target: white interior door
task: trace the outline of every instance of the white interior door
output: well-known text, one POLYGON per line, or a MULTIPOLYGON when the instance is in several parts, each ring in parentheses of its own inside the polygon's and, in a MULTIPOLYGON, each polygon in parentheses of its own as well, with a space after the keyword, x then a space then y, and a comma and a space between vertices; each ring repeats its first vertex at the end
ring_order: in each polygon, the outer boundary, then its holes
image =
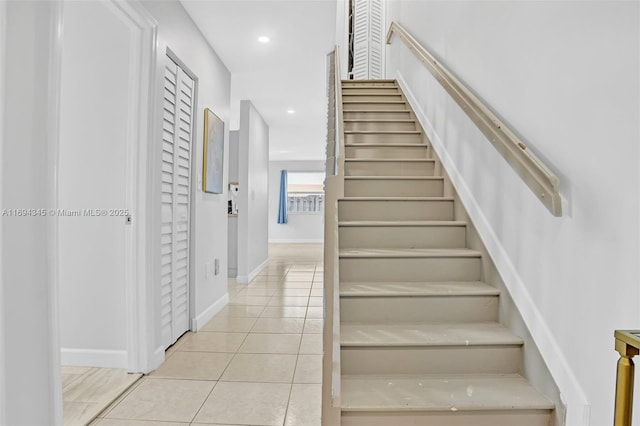
POLYGON ((384 6, 383 0, 355 0, 354 4, 353 19, 353 36, 354 46, 353 71, 354 79, 358 80, 367 79, 379 79, 383 78, 384 72, 383 64, 384 64, 384 6))
POLYGON ((161 235, 161 326, 162 342, 167 346, 173 344, 189 327, 189 266, 191 153, 194 110, 194 95, 195 81, 173 61, 168 56, 165 72, 163 136, 162 145, 162 212, 161 235))

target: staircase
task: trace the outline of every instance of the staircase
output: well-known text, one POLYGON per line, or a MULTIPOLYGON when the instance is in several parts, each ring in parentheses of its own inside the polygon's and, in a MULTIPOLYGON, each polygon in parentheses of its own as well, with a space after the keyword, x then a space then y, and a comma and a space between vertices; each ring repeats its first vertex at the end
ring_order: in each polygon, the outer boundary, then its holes
POLYGON ((520 376, 523 341, 498 322, 499 291, 482 282, 482 252, 467 248, 466 223, 457 219, 456 210, 464 208, 451 196, 446 196, 447 182, 411 109, 394 81, 377 80, 373 81, 346 81, 342 82, 345 142, 344 197, 338 200, 340 303, 341 425, 383 426, 421 425, 438 426, 546 426, 552 424, 553 404, 520 376))

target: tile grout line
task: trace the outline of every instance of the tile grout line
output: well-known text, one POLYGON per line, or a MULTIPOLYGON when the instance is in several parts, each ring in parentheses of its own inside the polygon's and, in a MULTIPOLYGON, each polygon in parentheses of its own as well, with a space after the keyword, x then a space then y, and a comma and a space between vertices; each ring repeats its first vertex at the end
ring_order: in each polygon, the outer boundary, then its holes
MULTIPOLYGON (((296 373, 298 369, 298 365, 300 358, 300 351, 302 346, 302 342, 304 334, 304 326, 306 322, 306 315, 303 325, 303 330, 302 330, 300 342, 298 346, 298 352, 296 358, 296 364, 294 368, 293 376, 292 377, 292 381, 289 393, 289 397, 287 403, 285 411, 285 415, 283 419, 283 425, 286 424, 289 413, 289 407, 291 403, 291 400, 293 392, 293 386, 295 382, 296 373)), ((309 301, 307 304, 307 312, 308 310, 308 305, 309 301)))
MULTIPOLYGON (((196 418, 217 386, 222 381, 222 378, 227 370, 238 354, 243 344, 244 344, 251 333, 257 322, 257 318, 251 327, 240 344, 238 345, 231 358, 222 371, 214 385, 194 415, 191 419, 189 423, 193 423, 196 418)), ((240 306, 250 306, 244 304, 240 306)), ((213 319, 214 319, 219 315, 215 315, 213 319)), ((265 307, 261 313, 264 312, 265 307)), ((250 282, 247 286, 251 284, 250 282)), ((285 415, 286 417, 286 410, 285 415)))
POLYGON ((220 381, 221 380, 216 380, 213 386, 204 399, 200 406, 196 411, 189 422, 189 424, 192 424, 208 400, 220 381))
MULTIPOLYGON (((266 301, 266 305, 248 305, 243 303, 231 304, 234 306, 241 306, 246 309, 252 306, 260 307, 260 313, 256 316, 220 316, 216 315, 217 318, 253 318, 253 323, 246 333, 243 339, 233 352, 191 351, 180 351, 178 345, 170 356, 178 352, 188 353, 192 352, 203 353, 210 353, 231 354, 231 357, 219 376, 217 380, 178 378, 167 378, 172 380, 203 381, 214 382, 213 386, 196 412, 191 418, 190 424, 194 424, 195 419, 199 415, 207 401, 211 398, 213 392, 221 381, 225 382, 240 383, 256 383, 289 384, 289 393, 286 406, 284 412, 283 424, 286 423, 291 406, 293 386, 295 385, 295 376, 299 368, 300 354, 304 336, 305 336, 305 327, 310 319, 317 320, 314 318, 308 318, 315 277, 317 273, 318 262, 314 262, 315 264, 309 288, 303 288, 308 290, 308 295, 304 296, 307 302, 305 306, 299 306, 305 308, 305 314, 303 318, 295 317, 265 317, 263 316, 270 303, 278 296, 278 298, 290 297, 300 297, 298 296, 288 296, 284 294, 275 294, 287 289, 285 277, 291 271, 296 262, 286 262, 286 272, 275 284, 272 288, 268 288, 270 283, 269 281, 252 281, 248 286, 260 282, 265 283, 265 293, 271 293, 266 296, 260 296, 256 295, 256 297, 264 297, 266 301), (300 335, 297 354, 287 353, 287 355, 296 355, 296 362, 293 371, 293 375, 290 382, 265 382, 243 381, 222 381, 222 377, 239 354, 242 347, 248 341, 250 334, 259 335, 257 334, 274 335, 283 334, 300 335), (277 333, 255 330, 258 322, 261 318, 272 319, 302 319, 302 330, 298 333, 277 333)), ((132 386, 127 393, 127 397, 142 381, 158 379, 163 379, 158 377, 145 376, 136 382, 136 386, 132 386)), ((245 287, 235 292, 235 295, 245 293, 250 287, 245 287)), ((209 332, 240 333, 233 331, 220 331, 212 330, 203 332, 205 333, 209 332)), ((125 397, 112 407, 108 407, 112 410, 127 398, 125 397)), ((268 353, 261 353, 267 355, 281 355, 285 353, 268 353)), ((285 305, 272 307, 279 308, 296 307, 285 305)), ((301 259, 299 263, 311 263, 306 259, 301 259)), ((293 282, 302 282, 306 283, 310 280, 290 281, 293 282)), ((278 262, 269 266, 282 264, 278 262)), ((305 269, 297 272, 307 272, 305 269)), ((252 355, 255 352, 245 352, 252 355)), ((300 287, 291 287, 292 290, 300 287)), ((306 333, 307 334, 318 334, 316 333, 306 333)))

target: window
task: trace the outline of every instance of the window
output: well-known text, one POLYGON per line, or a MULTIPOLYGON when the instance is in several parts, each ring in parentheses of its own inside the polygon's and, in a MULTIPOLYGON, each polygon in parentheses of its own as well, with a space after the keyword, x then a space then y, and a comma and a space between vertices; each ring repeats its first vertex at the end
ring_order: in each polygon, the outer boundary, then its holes
POLYGON ((288 213, 293 214, 321 214, 324 210, 324 189, 323 185, 325 174, 321 172, 288 172, 288 181, 287 187, 288 195, 287 199, 288 205, 288 213))

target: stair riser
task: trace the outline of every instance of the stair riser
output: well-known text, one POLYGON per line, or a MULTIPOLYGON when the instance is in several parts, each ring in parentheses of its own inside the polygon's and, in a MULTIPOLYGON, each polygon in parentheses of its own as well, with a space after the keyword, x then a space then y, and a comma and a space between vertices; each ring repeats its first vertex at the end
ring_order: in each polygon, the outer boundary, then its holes
POLYGON ((342 426, 434 426, 551 426, 551 414, 549 410, 503 410, 505 411, 447 412, 343 412, 341 419, 342 426))
POLYGON ((387 94, 383 93, 369 94, 357 94, 345 93, 343 90, 343 100, 346 101, 371 102, 402 101, 402 96, 398 93, 391 93, 387 94))
POLYGON ((392 111, 397 110, 404 110, 408 108, 405 103, 378 102, 370 101, 372 102, 353 102, 343 101, 343 111, 360 110, 392 111))
POLYGON ((344 110, 343 115, 344 119, 355 119, 378 120, 399 120, 408 119, 412 118, 409 111, 354 111, 344 110))
POLYGON ((435 162, 404 162, 400 161, 392 162, 373 162, 359 161, 357 162, 345 162, 345 175, 348 176, 433 176, 435 169, 435 162))
POLYGON ((416 145, 415 147, 405 146, 374 146, 376 147, 351 145, 345 147, 345 157, 351 159, 397 159, 401 158, 418 159, 428 159, 428 154, 427 149, 425 145, 416 145))
POLYGON ((465 346, 461 347, 431 347, 427 348, 407 347, 390 348, 382 347, 341 347, 341 370, 343 374, 487 374, 518 373, 521 367, 520 363, 522 351, 520 346, 465 346))
POLYGON ((381 322, 396 323, 419 322, 450 322, 455 323, 479 321, 497 321, 498 313, 498 296, 452 296, 448 297, 342 297, 340 303, 341 322, 377 323, 381 322))
POLYGON ((350 88, 356 88, 368 90, 373 87, 374 88, 383 88, 394 87, 397 91, 397 84, 393 81, 366 81, 368 82, 360 81, 343 81, 342 84, 343 89, 350 88))
POLYGON ((377 94, 381 95, 384 94, 397 95, 400 93, 397 87, 391 86, 381 86, 377 87, 372 87, 368 88, 364 87, 343 87, 342 92, 343 95, 352 95, 373 94, 377 94))
POLYGON ((422 135, 413 133, 407 134, 398 133, 392 134, 377 133, 365 134, 355 134, 345 133, 345 144, 386 144, 390 145, 401 144, 425 144, 425 141, 422 135))
POLYGON ((464 248, 466 244, 466 228, 461 226, 367 226, 341 226, 339 230, 339 242, 340 248, 464 248))
POLYGON ((419 130, 416 126, 415 122, 407 121, 375 122, 361 121, 352 122, 346 121, 343 128, 347 131, 412 131, 419 130))
POLYGON ((379 197, 440 197, 444 196, 444 182, 442 179, 416 180, 386 180, 382 179, 368 180, 357 180, 345 179, 344 186, 344 195, 347 196, 361 197, 366 196, 379 197))
POLYGON ((338 210, 340 221, 375 220, 387 220, 391 221, 396 220, 406 221, 415 220, 454 220, 454 205, 453 200, 445 200, 413 201, 409 200, 399 201, 368 201, 340 200, 338 210))
POLYGON ((480 258, 451 258, 340 258, 340 279, 346 281, 383 281, 394 282, 455 281, 480 281, 480 258))

